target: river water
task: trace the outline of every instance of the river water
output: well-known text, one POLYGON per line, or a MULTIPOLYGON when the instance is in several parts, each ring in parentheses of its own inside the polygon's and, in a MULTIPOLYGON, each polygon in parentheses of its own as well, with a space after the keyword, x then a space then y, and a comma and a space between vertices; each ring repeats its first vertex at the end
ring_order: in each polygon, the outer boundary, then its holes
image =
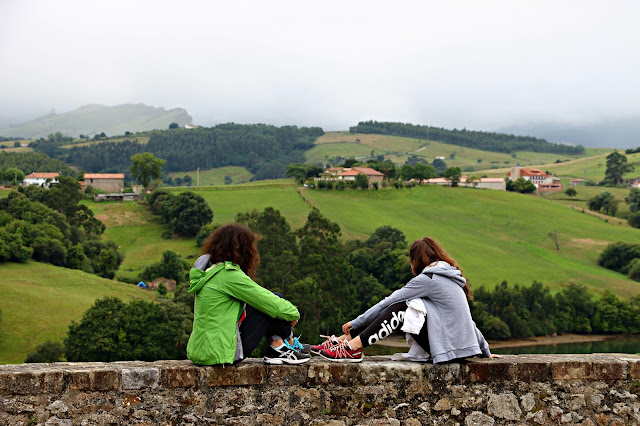
MULTIPOLYGON (((619 353, 640 354, 640 335, 617 335, 605 341, 597 342, 571 343, 548 345, 540 345, 500 348, 492 349, 492 353, 499 354, 579 354, 602 353, 619 353)), ((384 346, 381 344, 377 344, 364 349, 364 355, 390 355, 400 352, 407 352, 408 348, 384 346)))
POLYGON ((605 341, 597 342, 570 343, 551 345, 541 345, 505 348, 499 348, 491 351, 497 354, 579 354, 602 353, 622 353, 635 354, 640 353, 640 335, 619 335, 605 341))

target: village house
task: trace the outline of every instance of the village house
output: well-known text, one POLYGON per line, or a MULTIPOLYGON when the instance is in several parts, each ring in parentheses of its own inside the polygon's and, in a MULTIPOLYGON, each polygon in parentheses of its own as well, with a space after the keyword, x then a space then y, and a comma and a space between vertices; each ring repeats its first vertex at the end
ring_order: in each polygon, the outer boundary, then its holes
POLYGON ((101 190, 108 193, 121 193, 124 187, 124 174, 118 174, 100 173, 98 174, 84 173, 84 181, 80 182, 83 191, 88 186, 101 190))
POLYGON ((35 172, 24 177, 23 183, 24 186, 32 185, 36 185, 41 186, 47 188, 52 184, 58 183, 57 179, 61 174, 57 172, 51 173, 41 173, 35 172))
POLYGON ((518 167, 512 167, 510 172, 507 175, 513 182, 521 177, 533 183, 538 191, 543 192, 557 192, 563 190, 563 186, 559 178, 549 175, 545 172, 539 169, 531 168, 525 168, 516 166, 518 167))
POLYGON ((321 174, 320 178, 317 180, 326 180, 337 181, 341 180, 346 181, 354 181, 357 175, 362 174, 366 175, 370 184, 377 183, 381 183, 384 177, 384 174, 378 171, 368 167, 354 167, 350 168, 336 167, 331 167, 321 174))
MULTIPOLYGON (((470 180, 466 175, 462 175, 457 186, 464 187, 470 187, 480 189, 500 190, 505 191, 506 189, 506 181, 502 178, 482 178, 470 180)), ((452 182, 444 177, 437 177, 439 178, 434 178, 423 180, 419 182, 412 178, 409 182, 414 182, 420 184, 429 184, 447 186, 451 186, 452 182)))

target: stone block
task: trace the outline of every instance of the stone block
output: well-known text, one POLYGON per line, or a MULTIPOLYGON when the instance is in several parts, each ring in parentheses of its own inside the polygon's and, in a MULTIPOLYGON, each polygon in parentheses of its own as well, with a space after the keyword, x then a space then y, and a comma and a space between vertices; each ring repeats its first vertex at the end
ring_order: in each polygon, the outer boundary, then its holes
POLYGON ((170 388, 186 388, 193 387, 197 384, 198 380, 199 369, 194 366, 180 366, 176 367, 164 366, 160 368, 161 376, 161 383, 163 387, 170 388))
POLYGON ((594 361, 592 365, 592 370, 594 379, 599 381, 610 382, 617 380, 623 380, 627 378, 628 370, 628 365, 626 362, 618 361, 594 361))
POLYGON ((640 360, 629 360, 628 364, 629 372, 630 377, 634 379, 640 379, 640 360))
POLYGON ((310 385, 319 384, 325 384, 329 383, 336 384, 347 384, 356 382, 358 375, 358 369, 350 365, 342 363, 334 363, 326 362, 318 363, 312 362, 308 364, 306 383, 310 385))
POLYGON ((303 384, 308 376, 308 367, 305 363, 301 365, 268 365, 266 368, 266 380, 269 385, 280 386, 287 386, 303 384))
POLYGON ((134 390, 146 388, 155 389, 159 387, 160 375, 160 370, 157 368, 132 368, 128 369, 126 368, 122 369, 122 390, 134 390))
POLYGON ((577 361, 561 361, 552 363, 553 379, 556 380, 579 380, 592 378, 592 362, 575 360, 577 361))
POLYGON ((265 383, 265 373, 263 364, 243 363, 230 366, 218 366, 204 367, 205 382, 207 386, 238 386, 259 385, 265 383))
POLYGON ((518 363, 516 369, 516 377, 519 382, 544 382, 552 379, 552 370, 551 363, 545 362, 525 362, 523 363, 518 363))
POLYGON ((118 390, 120 381, 119 375, 117 370, 108 370, 67 370, 65 373, 68 379, 69 388, 74 390, 93 391, 101 391, 118 390))
POLYGON ((516 379, 516 367, 514 363, 510 362, 497 362, 493 361, 475 361, 468 364, 470 379, 473 382, 484 382, 507 381, 512 381, 516 379))
POLYGON ((46 393, 58 393, 64 391, 64 376, 62 372, 56 371, 45 371, 39 372, 35 371, 19 372, 12 372, 0 372, 0 394, 10 395, 13 394, 22 395, 46 393))

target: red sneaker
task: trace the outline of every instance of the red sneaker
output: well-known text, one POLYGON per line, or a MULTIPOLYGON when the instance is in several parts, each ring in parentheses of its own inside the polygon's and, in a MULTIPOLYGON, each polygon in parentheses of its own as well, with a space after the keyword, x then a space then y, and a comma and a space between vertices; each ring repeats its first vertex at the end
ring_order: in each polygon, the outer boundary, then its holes
POLYGON ((328 349, 332 347, 333 346, 338 345, 340 342, 335 335, 329 336, 325 336, 321 335, 321 337, 326 337, 327 341, 326 339, 323 343, 316 345, 311 345, 310 348, 310 352, 317 355, 320 355, 320 351, 324 349, 328 349))
POLYGON ((323 357, 329 360, 339 362, 346 362, 357 363, 362 361, 362 349, 360 348, 355 350, 350 348, 347 342, 343 342, 339 344, 327 349, 322 349, 319 354, 323 357))

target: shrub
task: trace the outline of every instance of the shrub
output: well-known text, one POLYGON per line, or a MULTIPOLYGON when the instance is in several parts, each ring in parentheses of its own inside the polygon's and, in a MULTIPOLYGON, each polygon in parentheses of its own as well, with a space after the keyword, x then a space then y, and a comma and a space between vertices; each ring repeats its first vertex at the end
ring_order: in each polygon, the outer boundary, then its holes
POLYGON ((37 346, 34 352, 28 353, 25 363, 50 363, 62 361, 64 360, 64 355, 65 351, 64 347, 61 343, 57 342, 52 342, 47 340, 46 342, 42 344, 37 346))
POLYGON ((640 258, 634 258, 629 264, 629 270, 628 274, 629 278, 630 278, 636 281, 640 281, 640 258))
POLYGON ((630 215, 628 219, 628 223, 631 227, 636 228, 640 228, 640 211, 639 211, 630 215))
POLYGON ((620 242, 609 244, 601 254, 598 260, 598 264, 606 268, 614 270, 625 274, 628 273, 631 261, 637 258, 640 258, 640 244, 635 244, 620 242))

